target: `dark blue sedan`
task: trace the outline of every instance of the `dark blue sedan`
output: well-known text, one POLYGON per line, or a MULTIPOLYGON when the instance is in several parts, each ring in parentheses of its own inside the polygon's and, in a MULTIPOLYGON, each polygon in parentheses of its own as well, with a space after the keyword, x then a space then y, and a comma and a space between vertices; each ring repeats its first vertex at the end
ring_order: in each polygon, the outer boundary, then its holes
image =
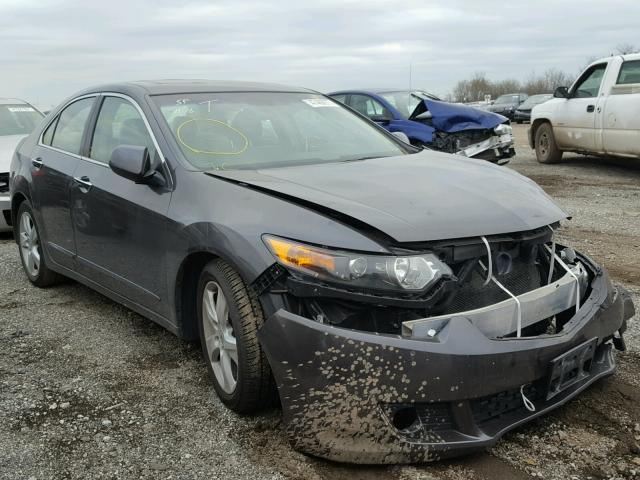
POLYGON ((462 105, 442 101, 432 94, 419 90, 389 90, 347 90, 330 93, 329 96, 345 104, 393 133, 404 134, 413 145, 486 160, 501 164, 507 163, 509 158, 515 154, 511 127, 507 118, 501 115, 462 105))

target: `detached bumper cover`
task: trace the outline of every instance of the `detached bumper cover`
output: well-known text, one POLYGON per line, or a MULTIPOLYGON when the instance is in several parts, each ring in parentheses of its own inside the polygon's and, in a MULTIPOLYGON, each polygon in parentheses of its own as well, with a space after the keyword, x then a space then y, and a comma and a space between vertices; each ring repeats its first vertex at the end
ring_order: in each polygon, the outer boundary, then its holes
POLYGON ((515 153, 514 143, 512 133, 501 135, 494 135, 483 141, 469 146, 455 153, 467 157, 479 158, 500 163, 507 163, 500 161, 513 157, 515 153))
POLYGON ((278 385, 287 432, 294 447, 308 453, 333 460, 357 463, 403 463, 424 462, 461 454, 493 444, 507 431, 563 404, 599 378, 613 373, 615 366, 609 340, 615 332, 624 333, 627 318, 634 314, 627 292, 612 287, 605 272, 601 270, 592 282, 590 295, 560 335, 516 339, 490 340, 463 316, 452 319, 446 335, 428 341, 343 329, 319 323, 280 309, 270 317, 259 333, 278 385), (597 347, 589 374, 548 400, 547 385, 552 360, 581 344, 597 337, 597 347), (536 405, 535 413, 524 408, 520 388, 524 385, 527 397, 536 405), (406 422, 401 416, 408 411, 410 419, 406 422))

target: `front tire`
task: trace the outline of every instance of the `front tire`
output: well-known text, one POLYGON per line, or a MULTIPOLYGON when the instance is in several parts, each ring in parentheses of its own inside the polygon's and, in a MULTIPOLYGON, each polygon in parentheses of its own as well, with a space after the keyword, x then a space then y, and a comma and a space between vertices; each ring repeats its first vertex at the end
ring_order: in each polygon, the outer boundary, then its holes
POLYGON ((268 361, 257 338, 258 329, 265 322, 261 306, 255 294, 251 292, 235 270, 222 260, 215 260, 207 264, 200 277, 198 288, 198 326, 203 354, 217 394, 224 404, 238 413, 249 413, 271 405, 275 395, 275 387, 268 361))
POLYGON ((20 256, 24 272, 31 283, 41 288, 53 285, 60 282, 63 277, 48 268, 43 252, 39 228, 35 220, 32 207, 28 200, 26 200, 20 204, 16 218, 17 222, 15 229, 15 233, 18 244, 20 256))
POLYGON ((544 164, 551 164, 560 162, 562 158, 563 153, 557 146, 553 132, 552 126, 548 123, 544 123, 537 128, 535 138, 535 148, 537 161, 544 164))

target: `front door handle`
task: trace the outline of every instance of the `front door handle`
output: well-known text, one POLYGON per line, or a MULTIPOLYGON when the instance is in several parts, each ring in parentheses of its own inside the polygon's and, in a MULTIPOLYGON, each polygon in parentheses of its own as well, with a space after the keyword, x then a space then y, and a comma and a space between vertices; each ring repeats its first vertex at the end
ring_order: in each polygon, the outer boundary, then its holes
POLYGON ((594 112, 595 108, 595 106, 593 105, 588 105, 586 111, 590 113, 594 112))
POLYGON ((93 185, 90 181, 90 179, 86 176, 82 176, 84 177, 74 177, 74 181, 80 186, 81 191, 85 192, 85 193, 90 190, 93 185))
POLYGON ((38 169, 42 168, 43 164, 43 162, 41 157, 36 157, 38 158, 32 159, 32 165, 37 169, 38 169))

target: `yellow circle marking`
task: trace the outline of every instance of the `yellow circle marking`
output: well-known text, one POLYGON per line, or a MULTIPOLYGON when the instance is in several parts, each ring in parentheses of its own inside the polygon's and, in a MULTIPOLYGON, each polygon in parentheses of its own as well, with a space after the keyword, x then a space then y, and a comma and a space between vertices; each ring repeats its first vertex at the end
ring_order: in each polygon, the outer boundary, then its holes
POLYGON ((238 155, 243 153, 248 148, 249 142, 248 138, 239 130, 223 122, 218 120, 202 118, 203 119, 191 119, 184 122, 177 128, 176 135, 179 142, 185 147, 194 153, 206 155, 238 155), (203 121, 224 126, 241 136, 244 141, 244 145, 239 151, 225 152, 209 151, 197 149, 186 143, 182 138, 181 131, 184 126, 192 122, 196 122, 197 121, 203 121))

